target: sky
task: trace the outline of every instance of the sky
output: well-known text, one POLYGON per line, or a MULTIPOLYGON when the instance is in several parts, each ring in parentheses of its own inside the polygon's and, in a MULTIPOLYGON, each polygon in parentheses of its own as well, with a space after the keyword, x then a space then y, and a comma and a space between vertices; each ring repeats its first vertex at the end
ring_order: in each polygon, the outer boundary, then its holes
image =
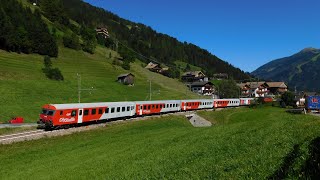
POLYGON ((207 50, 220 58, 245 71, 250 72, 256 69, 260 66, 272 60, 292 55, 307 47, 320 48, 320 0, 156 0, 84 0, 84 1, 107 10, 116 14, 125 19, 144 24, 151 27, 158 32, 164 33, 176 38, 182 42, 187 41, 207 50))

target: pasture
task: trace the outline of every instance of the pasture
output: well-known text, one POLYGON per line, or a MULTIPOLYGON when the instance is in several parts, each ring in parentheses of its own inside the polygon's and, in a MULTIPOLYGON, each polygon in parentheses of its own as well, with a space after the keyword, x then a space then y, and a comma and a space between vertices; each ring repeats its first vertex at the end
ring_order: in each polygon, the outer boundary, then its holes
POLYGON ((189 179, 255 179, 278 178, 301 178, 317 176, 318 160, 314 158, 318 152, 314 150, 313 145, 318 143, 320 132, 320 117, 305 115, 294 115, 285 113, 283 109, 271 107, 253 109, 247 108, 228 109, 220 111, 197 112, 198 114, 216 124, 209 128, 194 128, 183 116, 171 116, 159 118, 150 118, 150 120, 110 125, 94 130, 61 137, 51 138, 0 146, 0 179, 56 179, 189 179))
POLYGON ((90 91, 81 91, 81 102, 97 102, 116 101, 149 100, 149 81, 151 81, 151 86, 152 100, 198 98, 195 94, 190 92, 182 83, 175 79, 168 78, 159 74, 150 72, 142 66, 145 65, 139 61, 131 64, 131 70, 127 71, 118 66, 112 64, 113 60, 118 56, 116 52, 98 46, 94 55, 83 52, 60 47, 58 59, 52 58, 53 68, 59 68, 64 76, 65 80, 61 82, 47 79, 42 70, 44 67, 43 60, 43 56, 34 54, 28 55, 24 54, 12 53, 0 50, 0 123, 6 121, 15 116, 21 116, 25 118, 27 122, 37 122, 41 107, 45 104, 64 103, 74 103, 78 102, 78 82, 77 73, 81 74, 81 89, 89 89, 93 87, 96 90, 90 91), (126 86, 116 82, 118 75, 131 72, 135 75, 135 82, 134 86, 126 86), (111 58, 108 57, 111 52, 111 58))

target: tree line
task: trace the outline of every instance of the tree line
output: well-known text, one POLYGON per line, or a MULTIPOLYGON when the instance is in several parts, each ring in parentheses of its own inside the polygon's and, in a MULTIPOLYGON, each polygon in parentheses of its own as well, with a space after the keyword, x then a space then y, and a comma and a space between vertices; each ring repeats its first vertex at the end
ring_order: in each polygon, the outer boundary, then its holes
POLYGON ((26 53, 36 53, 44 55, 48 55, 52 57, 58 57, 58 46, 55 38, 51 35, 49 30, 47 26, 42 19, 41 13, 37 8, 33 11, 29 8, 23 6, 20 1, 14 0, 0 0, 0 48, 5 50, 10 51, 26 53))
MULTIPOLYGON (((108 28, 111 37, 114 37, 126 46, 131 48, 148 58, 140 57, 136 53, 136 57, 147 63, 150 59, 154 59, 160 63, 164 63, 170 67, 175 69, 177 68, 174 62, 178 60, 186 62, 193 65, 201 67, 207 75, 211 76, 215 73, 227 73, 234 79, 246 79, 250 76, 237 68, 233 67, 232 65, 220 59, 206 50, 203 49, 193 44, 185 42, 180 42, 176 39, 167 35, 155 32, 152 28, 139 23, 134 23, 127 20, 123 19, 116 15, 101 8, 94 7, 89 4, 79 0, 63 0, 64 7, 68 16, 80 24, 84 24, 89 27, 95 27, 104 26, 108 28)), ((114 47, 114 42, 109 39, 106 43, 107 46, 114 47)))

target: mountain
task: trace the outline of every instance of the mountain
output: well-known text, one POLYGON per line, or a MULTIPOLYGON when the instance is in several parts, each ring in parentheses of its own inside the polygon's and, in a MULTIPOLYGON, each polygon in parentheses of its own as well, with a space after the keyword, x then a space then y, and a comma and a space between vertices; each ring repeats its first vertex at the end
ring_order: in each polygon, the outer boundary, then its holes
POLYGON ((266 80, 281 81, 285 81, 289 86, 292 90, 296 88, 298 90, 320 91, 320 49, 312 48, 306 48, 291 56, 278 59, 272 61, 260 67, 251 73, 251 74, 255 76, 266 80))
MULTIPOLYGON (((199 67, 209 76, 211 76, 216 73, 228 73, 231 78, 238 79, 245 79, 249 77, 248 74, 215 56, 206 50, 188 42, 181 42, 174 38, 165 34, 159 33, 146 25, 129 21, 103 9, 95 7, 81 0, 0 0, 0 48, 9 51, 20 52, 28 54, 33 53, 55 57, 59 55, 58 50, 58 46, 64 45, 66 47, 78 50, 82 50, 94 54, 96 45, 100 44, 117 51, 124 58, 126 65, 138 59, 146 63, 152 61, 165 64, 174 72, 180 72, 181 68, 175 62, 182 62, 199 67), (105 40, 95 34, 96 27, 107 27, 110 35, 109 39, 105 40)), ((173 72, 175 78, 179 77, 179 74, 173 72)))

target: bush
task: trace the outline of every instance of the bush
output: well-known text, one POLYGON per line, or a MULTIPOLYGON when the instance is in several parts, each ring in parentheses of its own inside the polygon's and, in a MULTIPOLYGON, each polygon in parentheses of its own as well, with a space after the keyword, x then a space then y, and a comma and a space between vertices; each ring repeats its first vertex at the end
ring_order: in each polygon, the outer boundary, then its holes
POLYGON ((49 56, 45 56, 44 59, 44 66, 46 66, 42 69, 44 73, 49 79, 56 80, 61 81, 59 80, 63 81, 64 79, 64 78, 61 72, 58 68, 52 68, 52 64, 51 60, 49 56))
POLYGON ((53 68, 55 69, 50 69, 46 72, 46 76, 50 79, 55 80, 61 81, 59 80, 63 81, 64 79, 64 78, 61 72, 58 68, 53 68))
POLYGON ((67 35, 63 37, 63 42, 64 46, 69 48, 77 50, 81 49, 81 47, 78 36, 74 33, 70 34, 72 35, 67 35))

